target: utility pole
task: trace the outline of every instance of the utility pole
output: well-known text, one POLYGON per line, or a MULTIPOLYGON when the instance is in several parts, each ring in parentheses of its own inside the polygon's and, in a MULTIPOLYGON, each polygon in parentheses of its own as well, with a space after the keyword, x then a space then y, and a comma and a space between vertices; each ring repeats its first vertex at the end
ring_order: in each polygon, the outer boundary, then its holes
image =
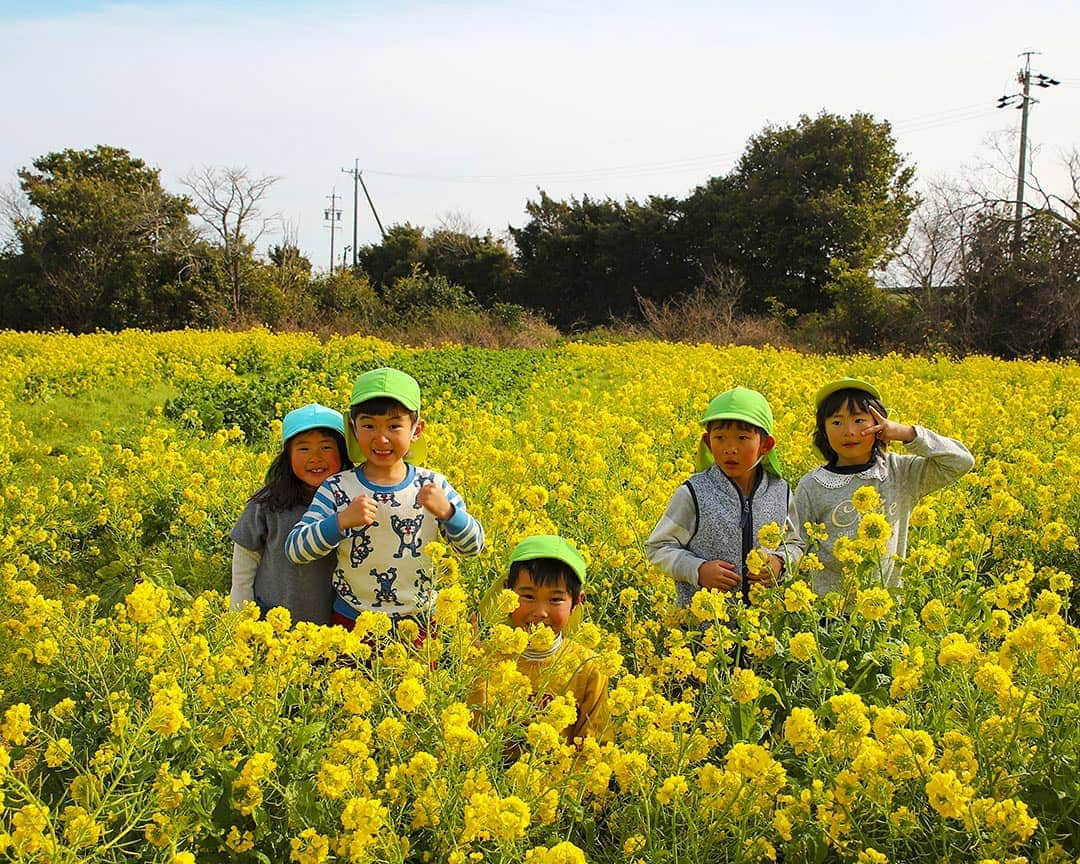
POLYGON ((354 165, 353 169, 342 168, 341 171, 352 176, 353 180, 354 193, 353 198, 353 220, 352 255, 352 264, 355 269, 357 262, 357 248, 358 202, 358 183, 360 176, 360 172, 358 166, 358 159, 354 159, 354 165))
POLYGON ((330 207, 324 210, 324 220, 329 221, 330 237, 330 274, 332 275, 334 271, 335 257, 334 253, 336 232, 339 228, 339 224, 341 219, 341 210, 336 207, 338 196, 336 196, 336 189, 332 187, 332 192, 330 196, 326 196, 330 201, 330 207))
MULTIPOLYGON (((1027 132, 1030 105, 1040 101, 1030 96, 1030 88, 1032 81, 1030 57, 1038 52, 1028 50, 1017 56, 1025 58, 1025 66, 1019 71, 1017 79, 1024 89, 1021 94, 1004 95, 999 98, 997 108, 1013 106, 1022 111, 1019 151, 1019 157, 1014 225, 1013 258, 1019 257, 1022 249, 1022 221, 1027 149, 1027 132)), ((1059 81, 1044 74, 1034 75, 1034 86, 1045 88, 1058 85, 1059 81)))

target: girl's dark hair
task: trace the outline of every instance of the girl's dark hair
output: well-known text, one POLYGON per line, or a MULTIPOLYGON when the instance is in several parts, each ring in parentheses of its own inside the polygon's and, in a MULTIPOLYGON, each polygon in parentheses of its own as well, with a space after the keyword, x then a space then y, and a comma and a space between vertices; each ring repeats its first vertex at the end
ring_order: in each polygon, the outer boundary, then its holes
MULTIPOLYGON (((817 409, 815 429, 813 440, 814 445, 825 458, 828 465, 835 465, 839 457, 829 444, 825 424, 828 418, 846 405, 853 412, 868 412, 871 406, 884 417, 888 416, 887 410, 881 402, 866 391, 852 388, 837 390, 824 399, 817 409)), ((879 439, 875 439, 872 451, 871 462, 883 457, 887 445, 879 439)))
MULTIPOLYGON (((291 468, 290 447, 295 435, 284 443, 281 451, 272 462, 267 471, 266 484, 252 495, 249 500, 259 504, 271 511, 284 511, 302 505, 309 505, 314 497, 314 491, 296 477, 291 468)), ((337 430, 326 427, 316 427, 321 431, 332 436, 337 444, 342 470, 353 467, 348 455, 345 437, 337 430)))
POLYGON ((571 606, 575 606, 581 591, 581 580, 573 569, 563 561, 553 558, 538 558, 513 563, 510 567, 506 585, 510 590, 514 588, 520 575, 523 571, 528 573, 533 584, 537 586, 547 586, 564 587, 571 596, 571 606))

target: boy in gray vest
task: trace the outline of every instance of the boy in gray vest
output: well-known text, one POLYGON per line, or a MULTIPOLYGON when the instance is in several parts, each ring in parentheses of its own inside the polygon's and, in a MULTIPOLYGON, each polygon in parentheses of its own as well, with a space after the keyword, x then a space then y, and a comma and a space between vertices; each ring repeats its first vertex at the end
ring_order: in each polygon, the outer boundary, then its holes
POLYGON ((676 581, 678 607, 688 606, 699 589, 719 589, 748 601, 751 582, 771 584, 781 573, 790 556, 793 561, 798 552, 785 546, 768 550, 768 564, 756 573, 746 572, 746 555, 757 546, 757 530, 769 523, 777 523, 785 537, 796 536, 794 526, 798 524, 789 487, 781 477, 774 451, 773 418, 770 406, 762 393, 738 386, 712 399, 701 421, 704 428, 696 462, 699 471, 679 486, 644 546, 648 559, 676 581))

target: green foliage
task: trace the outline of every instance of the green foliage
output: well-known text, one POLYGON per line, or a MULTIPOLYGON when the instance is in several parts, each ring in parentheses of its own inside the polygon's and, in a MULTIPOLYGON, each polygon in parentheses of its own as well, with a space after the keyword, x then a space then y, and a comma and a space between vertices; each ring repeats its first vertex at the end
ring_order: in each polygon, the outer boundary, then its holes
POLYGON ((1026 222, 1022 253, 1017 257, 1009 253, 1014 224, 1003 214, 988 212, 980 216, 970 237, 963 276, 966 292, 956 292, 971 306, 973 343, 967 349, 1006 357, 1043 356, 1077 356, 1080 352, 1080 234, 1045 212, 1039 213, 1026 222))
POLYGON ((557 202, 541 190, 540 200, 525 205, 531 220, 521 229, 511 228, 522 274, 514 297, 527 306, 542 308, 561 329, 587 327, 611 322, 611 318, 637 314, 637 297, 662 298, 691 286, 695 269, 686 258, 677 229, 679 214, 676 199, 652 197, 644 205, 628 199, 624 205, 611 199, 597 200, 585 196, 557 202))
POLYGON ((399 277, 384 293, 383 300, 395 315, 408 320, 423 316, 433 310, 466 310, 478 308, 475 298, 467 289, 452 283, 444 276, 439 274, 429 275, 417 264, 408 276, 399 277))
POLYGON ((360 248, 357 258, 362 269, 370 275, 373 284, 383 291, 390 291, 399 280, 408 279, 421 270, 463 287, 483 305, 510 299, 514 281, 517 275, 515 260, 502 241, 494 239, 490 233, 480 237, 448 229, 437 229, 428 235, 423 228, 407 224, 391 226, 381 243, 360 248))
POLYGON ((160 185, 159 172, 120 148, 99 146, 91 150, 68 150, 47 154, 19 172, 20 185, 36 215, 15 222, 18 251, 6 259, 0 273, 8 298, 2 324, 23 328, 64 327, 77 333, 98 328, 181 326, 190 320, 190 310, 206 287, 190 266, 192 250, 198 245, 186 218, 193 210, 186 198, 169 194, 160 185))
POLYGON ((833 299, 833 308, 824 316, 825 327, 840 349, 847 350, 871 349, 886 343, 890 337, 896 315, 890 296, 879 287, 868 272, 851 268, 846 261, 835 259, 830 263, 831 277, 825 288, 833 299))
POLYGON ((826 287, 831 278, 830 260, 843 258, 852 270, 869 271, 880 265, 903 236, 916 201, 910 189, 915 172, 897 152, 889 124, 859 112, 848 118, 823 112, 813 119, 804 115, 794 127, 768 126, 750 141, 736 169, 728 177, 714 178, 696 190, 685 203, 686 231, 695 258, 703 261, 711 257, 736 266, 746 277, 750 308, 763 309, 765 298, 771 296, 800 312, 829 309, 833 297, 826 287))

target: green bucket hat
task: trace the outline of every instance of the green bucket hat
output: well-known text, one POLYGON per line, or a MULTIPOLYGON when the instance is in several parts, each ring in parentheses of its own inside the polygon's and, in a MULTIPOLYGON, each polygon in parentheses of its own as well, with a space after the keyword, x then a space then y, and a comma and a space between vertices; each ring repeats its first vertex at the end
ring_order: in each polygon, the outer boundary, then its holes
POLYGON ((839 390, 850 389, 866 392, 878 401, 884 403, 879 391, 875 386, 867 382, 851 377, 845 377, 822 386, 815 396, 815 409, 820 407, 827 398, 839 390))
MULTIPOLYGON (((735 420, 751 424, 765 430, 767 434, 772 435, 774 423, 771 409, 767 400, 760 392, 744 387, 735 387, 716 396, 709 404, 700 422, 705 427, 714 420, 735 420)), ((701 471, 707 470, 715 461, 711 452, 703 440, 699 440, 698 447, 694 462, 696 470, 701 471)), ((781 476, 775 446, 762 460, 765 467, 776 476, 781 476)))
POLYGON ((286 442, 297 434, 317 428, 328 428, 345 436, 345 422, 341 412, 337 411, 316 403, 312 403, 289 412, 282 420, 282 441, 286 442))
MULTIPOLYGON (((420 412, 420 388, 418 383, 413 377, 402 371, 391 367, 384 367, 364 373, 355 381, 350 401, 350 407, 377 398, 389 398, 399 402, 407 411, 420 412)), ((367 459, 359 448, 348 412, 343 412, 346 429, 346 439, 350 458, 357 466, 367 459)), ((406 460, 414 464, 424 459, 426 455, 426 446, 422 440, 415 440, 406 456, 406 460)))

